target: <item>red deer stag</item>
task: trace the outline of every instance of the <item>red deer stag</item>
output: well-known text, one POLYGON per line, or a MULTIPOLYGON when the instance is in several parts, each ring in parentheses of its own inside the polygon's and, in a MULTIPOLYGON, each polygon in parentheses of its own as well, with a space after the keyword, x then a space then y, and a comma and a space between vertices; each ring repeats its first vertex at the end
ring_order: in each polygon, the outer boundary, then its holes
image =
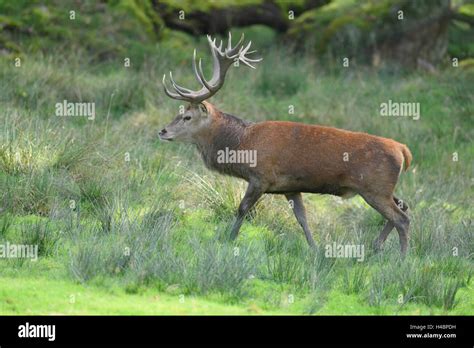
POLYGON ((180 86, 174 81, 171 71, 169 77, 175 91, 170 91, 166 85, 166 74, 163 78, 164 91, 169 97, 189 103, 185 111, 159 132, 160 139, 166 141, 174 140, 195 144, 207 167, 218 172, 247 180, 248 187, 238 209, 230 237, 235 240, 246 214, 263 194, 284 194, 292 204, 293 210, 310 246, 315 246, 307 221, 301 192, 311 193, 330 194, 346 198, 358 194, 388 221, 373 246, 379 251, 394 226, 398 231, 402 255, 406 253, 408 245, 409 218, 407 214, 408 206, 392 194, 403 167, 408 168, 413 157, 407 146, 393 140, 364 133, 348 131, 329 127, 282 121, 248 122, 220 111, 213 105, 205 100, 211 97, 223 86, 226 73, 231 65, 239 62, 251 67, 262 59, 252 59, 248 57, 251 41, 245 46, 242 37, 235 47, 231 46, 231 34, 226 48, 208 36, 213 59, 213 72, 210 81, 205 79, 200 61, 196 63, 196 51, 194 51, 193 68, 197 80, 202 86, 197 92, 180 86), (252 151, 258 155, 256 163, 235 163, 236 161, 219 161, 219 153, 233 151, 241 153, 252 151))

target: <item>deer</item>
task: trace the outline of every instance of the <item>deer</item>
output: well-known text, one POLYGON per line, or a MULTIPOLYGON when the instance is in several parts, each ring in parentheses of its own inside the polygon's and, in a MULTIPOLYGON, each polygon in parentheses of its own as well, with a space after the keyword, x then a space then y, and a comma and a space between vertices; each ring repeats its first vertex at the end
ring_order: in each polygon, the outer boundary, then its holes
POLYGON ((162 81, 164 92, 168 97, 187 103, 187 107, 158 133, 161 141, 177 141, 195 145, 207 168, 213 171, 245 180, 248 184, 235 216, 230 232, 230 241, 236 238, 246 215, 264 194, 280 194, 286 197, 310 247, 316 247, 307 219, 302 193, 327 194, 347 198, 359 195, 387 220, 380 234, 374 242, 375 251, 380 251, 390 232, 395 228, 398 232, 401 254, 405 256, 408 246, 410 221, 406 202, 394 196, 395 187, 403 170, 407 170, 412 160, 412 154, 406 145, 388 138, 330 127, 286 121, 273 121, 251 122, 223 112, 208 101, 223 85, 229 68, 240 63, 253 69, 264 58, 250 58, 249 54, 257 51, 250 51, 251 41, 245 46, 243 34, 235 47, 231 43, 232 38, 229 32, 227 46, 223 48, 223 42, 218 46, 215 38, 207 37, 213 61, 212 77, 208 81, 204 76, 201 58, 197 64, 195 49, 192 62, 195 77, 201 86, 199 90, 193 90, 177 85, 170 70, 169 76, 174 92, 168 88, 165 74, 162 81), (254 151, 257 155, 256 165, 233 161, 219 161, 219 153, 223 151, 254 151))

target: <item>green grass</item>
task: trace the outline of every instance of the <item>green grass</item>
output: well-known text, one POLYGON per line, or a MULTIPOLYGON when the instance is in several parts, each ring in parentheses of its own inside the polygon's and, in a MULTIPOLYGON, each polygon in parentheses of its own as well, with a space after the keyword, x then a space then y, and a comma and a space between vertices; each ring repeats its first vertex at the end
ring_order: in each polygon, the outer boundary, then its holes
MULTIPOLYGON (((179 81, 192 87, 191 51, 177 63, 174 56, 161 52, 160 60, 150 57, 128 69, 90 60, 86 53, 54 55, 30 54, 19 69, 4 57, 0 62, 0 78, 11 83, 0 85, 0 242, 39 244, 40 261, 0 259, 0 314, 399 314, 474 314, 473 267, 474 234, 472 226, 473 96, 466 92, 473 89, 472 75, 452 69, 436 75, 394 74, 388 70, 373 71, 365 68, 342 69, 320 65, 313 57, 291 55, 278 45, 268 45, 261 53, 265 59, 257 70, 230 71, 226 85, 212 101, 223 110, 253 121, 275 119, 329 125, 393 138, 408 145, 414 154, 413 166, 401 179, 396 192, 411 208, 411 245, 408 258, 400 261, 397 232, 390 235, 383 252, 375 255, 370 247, 383 225, 383 219, 360 198, 344 201, 328 196, 304 195, 310 225, 320 249, 310 251, 286 201, 280 196, 265 196, 245 222, 236 243, 227 241, 231 220, 245 189, 245 183, 207 171, 192 146, 159 142, 156 133, 176 115, 179 103, 168 99, 157 85, 163 72, 172 69, 179 81), (380 117, 379 105, 387 100, 420 102, 421 120, 380 117), (80 117, 55 117, 54 104, 63 101, 95 101, 97 118, 92 122, 80 117), (364 262, 324 257, 324 245, 333 243, 366 245, 364 262), (68 302, 71 294, 77 294, 75 304, 68 302), (459 161, 453 161, 453 152, 458 154, 459 161), (294 114, 287 112, 293 104, 294 114)), ((203 42, 199 41, 200 52, 207 52, 203 42)))
MULTIPOLYGON (((49 279, 32 275, 28 277, 1 277, 2 285, 0 292, 0 308, 2 315, 157 315, 290 315, 306 313, 303 309, 309 304, 318 305, 318 299, 293 297, 291 304, 288 299, 288 292, 273 292, 278 308, 271 309, 260 300, 247 300, 241 303, 227 303, 218 296, 210 296, 206 297, 181 294, 171 287, 165 291, 158 291, 154 289, 144 289, 138 293, 131 293, 117 286, 104 288, 95 284, 83 285, 71 282, 66 279, 49 279)), ((328 299, 319 310, 317 314, 326 315, 368 315, 387 314, 410 315, 427 315, 446 314, 442 310, 422 305, 407 304, 401 308, 397 303, 380 307, 367 307, 362 299, 355 294, 347 295, 338 290, 334 290, 328 295, 328 299)), ((458 294, 461 303, 449 314, 462 314, 471 313, 474 307, 474 298, 472 294, 472 289, 461 289, 458 294)), ((263 284, 259 286, 259 291, 255 294, 264 295, 266 290, 263 284)))
MULTIPOLYGON (((170 294, 149 290, 139 294, 130 294, 120 289, 106 289, 94 286, 83 286, 64 280, 55 281, 44 279, 0 278, 5 285, 0 290, 1 305, 0 309, 3 315, 112 315, 196 315, 204 313, 210 315, 247 315, 259 312, 257 308, 229 305, 205 299, 170 294)), ((264 313, 261 314, 276 314, 269 311, 264 313)))

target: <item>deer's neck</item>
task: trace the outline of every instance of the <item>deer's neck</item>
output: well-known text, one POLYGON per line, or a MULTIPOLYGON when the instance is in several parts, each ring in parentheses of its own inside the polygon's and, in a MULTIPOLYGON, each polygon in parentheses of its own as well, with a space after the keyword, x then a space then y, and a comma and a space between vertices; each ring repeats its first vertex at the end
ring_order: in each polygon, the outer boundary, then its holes
POLYGON ((245 135, 245 130, 251 123, 230 115, 221 112, 215 119, 207 134, 203 135, 196 144, 199 151, 206 165, 209 169, 215 170, 221 173, 239 177, 245 178, 242 173, 242 165, 235 163, 228 163, 225 159, 225 154, 238 149, 245 135), (224 154, 224 163, 222 160, 224 154))

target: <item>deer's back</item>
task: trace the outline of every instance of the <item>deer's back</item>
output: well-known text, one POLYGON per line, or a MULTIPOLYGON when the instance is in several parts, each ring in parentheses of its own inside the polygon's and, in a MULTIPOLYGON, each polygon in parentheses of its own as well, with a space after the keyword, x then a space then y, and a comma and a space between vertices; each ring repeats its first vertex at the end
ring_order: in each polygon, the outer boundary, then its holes
POLYGON ((261 176, 269 184, 269 191, 280 192, 291 190, 306 192, 316 192, 343 195, 350 189, 357 189, 364 185, 364 181, 377 176, 377 173, 391 173, 387 178, 378 180, 396 181, 403 163, 403 158, 399 150, 401 144, 391 139, 329 127, 281 121, 267 121, 248 126, 240 145, 241 149, 256 150, 258 158, 255 170, 257 175, 261 176))

